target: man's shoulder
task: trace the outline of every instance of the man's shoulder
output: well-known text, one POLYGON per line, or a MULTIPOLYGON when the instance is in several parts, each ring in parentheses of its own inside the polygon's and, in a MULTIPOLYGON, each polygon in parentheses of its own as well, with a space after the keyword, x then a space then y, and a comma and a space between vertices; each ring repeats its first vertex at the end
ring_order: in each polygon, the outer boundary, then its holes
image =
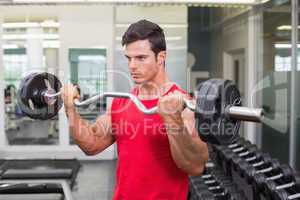
POLYGON ((178 91, 183 94, 187 96, 188 99, 192 99, 192 95, 187 91, 175 83, 172 89, 172 93, 174 91, 178 91))
POLYGON ((185 94, 188 94, 188 92, 182 88, 182 87, 175 83, 173 84, 175 85, 173 85, 171 90, 174 91, 175 91, 175 90, 185 94))

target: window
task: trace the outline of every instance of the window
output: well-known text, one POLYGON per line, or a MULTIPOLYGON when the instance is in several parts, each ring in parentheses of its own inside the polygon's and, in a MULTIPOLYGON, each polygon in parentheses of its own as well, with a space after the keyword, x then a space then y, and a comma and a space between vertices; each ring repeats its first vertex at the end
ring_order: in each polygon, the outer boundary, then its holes
MULTIPOLYGON (((74 84, 78 84, 80 88, 80 95, 83 100, 91 97, 95 95, 106 91, 107 84, 106 65, 106 49, 75 49, 73 48, 69 50, 70 72, 70 81, 74 84)), ((102 114, 106 109, 106 105, 105 100, 99 100, 98 102, 90 104, 88 107, 80 108, 78 110, 81 116, 87 120, 93 122, 96 120, 97 116, 102 114)), ((70 138, 70 143, 74 144, 73 138, 70 138)))
POLYGON ((59 143, 57 118, 51 120, 43 121, 33 120, 25 116, 21 111, 16 101, 16 97, 20 82, 26 74, 32 73, 34 71, 48 71, 57 68, 58 58, 57 54, 59 46, 59 40, 58 31, 59 23, 53 20, 46 19, 42 21, 26 22, 12 22, 6 21, 3 25, 3 37, 2 35, 4 53, 3 57, 4 69, 5 95, 5 131, 7 139, 9 145, 55 145, 59 143))

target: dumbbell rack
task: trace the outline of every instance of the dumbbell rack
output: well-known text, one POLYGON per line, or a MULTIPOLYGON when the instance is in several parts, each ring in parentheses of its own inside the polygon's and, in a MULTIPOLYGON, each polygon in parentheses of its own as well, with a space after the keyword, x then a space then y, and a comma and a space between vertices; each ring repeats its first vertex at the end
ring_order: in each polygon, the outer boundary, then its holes
POLYGON ((204 173, 200 176, 196 176, 190 177, 190 182, 189 200, 246 200, 246 198, 243 191, 239 189, 237 185, 233 181, 231 177, 227 175, 224 171, 215 161, 216 156, 211 147, 209 145, 210 159, 206 165, 204 173))
POLYGON ((216 166, 223 171, 226 176, 231 178, 232 182, 237 186, 237 191, 242 190, 245 195, 245 200, 272 200, 295 199, 300 199, 300 179, 289 166, 280 164, 278 160, 272 159, 270 155, 262 152, 254 145, 241 138, 236 142, 227 146, 211 146, 210 153, 211 151, 211 159, 216 166))
POLYGON ((206 171, 203 175, 196 177, 190 177, 190 200, 215 200, 213 199, 220 200, 246 200, 246 198, 241 190, 239 190, 235 183, 234 183, 230 177, 226 176, 224 172, 212 163, 209 163, 210 167, 206 167, 206 171))
POLYGON ((239 138, 238 140, 230 145, 225 146, 209 145, 210 159, 206 166, 204 173, 200 176, 190 177, 190 185, 189 200, 275 200, 300 199, 300 177, 296 175, 293 169, 287 165, 280 164, 278 160, 273 158, 268 154, 261 151, 254 145, 242 138, 239 138))

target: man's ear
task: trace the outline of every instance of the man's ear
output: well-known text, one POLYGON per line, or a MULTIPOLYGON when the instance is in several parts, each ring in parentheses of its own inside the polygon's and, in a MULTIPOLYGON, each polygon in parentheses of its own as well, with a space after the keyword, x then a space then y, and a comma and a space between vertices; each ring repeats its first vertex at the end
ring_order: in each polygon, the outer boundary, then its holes
POLYGON ((164 65, 166 58, 166 51, 160 51, 157 56, 157 60, 160 65, 164 65))

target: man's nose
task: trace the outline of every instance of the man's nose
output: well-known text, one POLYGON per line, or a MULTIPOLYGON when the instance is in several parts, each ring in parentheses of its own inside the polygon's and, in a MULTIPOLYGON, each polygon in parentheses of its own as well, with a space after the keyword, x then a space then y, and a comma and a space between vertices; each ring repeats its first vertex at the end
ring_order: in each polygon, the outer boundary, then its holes
POLYGON ((137 61, 136 63, 134 59, 131 59, 131 61, 129 61, 129 65, 128 63, 129 69, 133 70, 137 68, 137 61))

